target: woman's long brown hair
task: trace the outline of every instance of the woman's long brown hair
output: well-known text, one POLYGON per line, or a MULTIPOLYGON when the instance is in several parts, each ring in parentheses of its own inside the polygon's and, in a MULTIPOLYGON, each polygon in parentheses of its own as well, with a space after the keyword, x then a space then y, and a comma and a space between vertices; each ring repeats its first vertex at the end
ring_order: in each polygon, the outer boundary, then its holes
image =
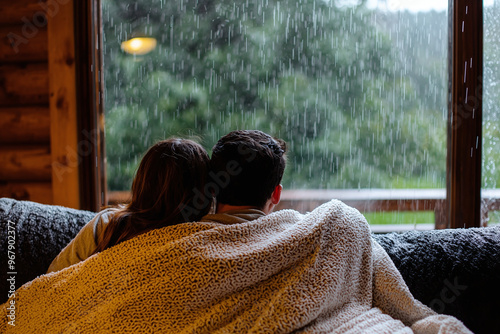
POLYGON ((192 140, 172 138, 157 143, 150 148, 141 161, 132 184, 132 197, 131 202, 114 213, 105 229, 103 237, 98 243, 95 253, 102 251, 114 245, 150 230, 189 221, 197 221, 210 210, 211 198, 205 197, 204 188, 207 181, 209 162, 209 158, 204 148, 192 140))

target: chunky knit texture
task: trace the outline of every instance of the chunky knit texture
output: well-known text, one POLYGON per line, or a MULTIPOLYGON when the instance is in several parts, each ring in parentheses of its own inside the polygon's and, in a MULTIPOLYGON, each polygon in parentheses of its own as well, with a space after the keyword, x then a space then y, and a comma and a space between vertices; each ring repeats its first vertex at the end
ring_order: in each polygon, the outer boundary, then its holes
POLYGON ((46 272, 51 262, 57 255, 72 239, 88 221, 94 217, 95 213, 58 206, 46 205, 28 201, 19 201, 8 198, 0 198, 0 250, 4 252, 0 258, 0 303, 6 302, 8 292, 8 285, 4 283, 10 275, 6 274, 13 271, 8 269, 7 244, 9 240, 8 235, 15 237, 15 249, 11 250, 15 253, 16 286, 18 287, 27 282, 46 272))
POLYGON ((57 272, 44 275, 26 284, 16 292, 16 327, 7 324, 7 303, 1 306, 0 331, 76 333, 119 332, 221 333, 288 333, 294 331, 312 333, 334 332, 339 333, 411 333, 409 326, 417 333, 470 333, 459 321, 449 316, 438 315, 412 297, 401 276, 384 250, 372 240, 367 223, 359 212, 337 201, 330 201, 305 216, 290 210, 284 210, 247 223, 228 225, 213 223, 188 223, 152 231, 122 243, 75 265, 57 272))
POLYGON ((387 252, 400 272, 415 298, 434 309, 438 313, 453 315, 462 321, 475 333, 500 333, 500 321, 497 314, 500 309, 500 225, 484 228, 455 229, 424 231, 411 231, 400 234, 394 233, 373 236, 387 252))

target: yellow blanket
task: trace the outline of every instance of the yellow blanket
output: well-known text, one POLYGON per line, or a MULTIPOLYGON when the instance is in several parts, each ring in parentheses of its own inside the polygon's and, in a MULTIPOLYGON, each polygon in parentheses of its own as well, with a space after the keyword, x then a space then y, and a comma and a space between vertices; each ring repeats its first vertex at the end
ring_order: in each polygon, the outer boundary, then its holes
POLYGON ((19 288, 11 299, 15 301, 14 322, 9 309, 10 301, 1 306, 0 332, 45 333, 153 332, 158 333, 276 333, 302 332, 313 333, 409 333, 413 331, 423 333, 470 333, 461 323, 453 317, 438 315, 414 299, 385 251, 371 239, 367 223, 360 213, 338 201, 330 201, 305 216, 291 210, 283 210, 246 223, 229 225, 213 223, 188 223, 152 231, 122 243, 73 266, 39 277, 19 288))

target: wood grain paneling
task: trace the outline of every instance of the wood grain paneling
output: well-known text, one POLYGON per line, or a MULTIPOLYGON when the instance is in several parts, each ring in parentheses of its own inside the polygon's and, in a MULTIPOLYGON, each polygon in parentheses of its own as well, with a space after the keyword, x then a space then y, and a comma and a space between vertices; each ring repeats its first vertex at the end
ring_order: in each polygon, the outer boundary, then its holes
POLYGON ((47 148, 50 141, 50 114, 48 106, 46 107, 32 107, 4 108, 0 109, 0 143, 7 144, 47 144, 47 148))
POLYGON ((80 200, 80 188, 79 171, 80 165, 78 151, 78 136, 76 86, 74 20, 73 2, 70 1, 60 6, 58 15, 49 18, 48 30, 49 70, 50 111, 51 131, 50 135, 52 159, 52 185, 53 201, 57 204, 78 209, 81 205, 80 200))
POLYGON ((48 57, 48 47, 47 32, 46 28, 42 28, 30 38, 25 38, 23 34, 23 26, 19 25, 14 26, 4 26, 0 27, 0 62, 46 62, 48 57))
POLYGON ((0 10, 1 24, 4 25, 26 24, 28 26, 26 29, 28 36, 30 31, 43 25, 42 15, 46 17, 48 12, 51 15, 56 13, 53 3, 64 2, 68 0, 60 1, 62 0, 57 1, 45 0, 41 1, 35 0, 1 0, 0 10), (31 27, 32 24, 34 28, 31 27))
POLYGON ((20 200, 27 200, 45 204, 54 204, 52 197, 52 187, 50 182, 0 182, 0 197, 4 197, 13 198, 20 200))
POLYGON ((48 104, 49 100, 48 92, 49 88, 48 65, 44 63, 36 63, 34 64, 9 64, 0 66, 0 106, 43 105, 48 104))
POLYGON ((50 147, 50 128, 47 19, 48 10, 53 14, 55 7, 48 5, 48 1, 26 0, 6 1, 2 0, 0 8, 0 196, 49 204, 53 204, 52 187, 51 181, 52 175, 50 147))
POLYGON ((0 148, 0 180, 19 181, 50 181, 52 171, 50 150, 48 146, 9 146, 0 148))

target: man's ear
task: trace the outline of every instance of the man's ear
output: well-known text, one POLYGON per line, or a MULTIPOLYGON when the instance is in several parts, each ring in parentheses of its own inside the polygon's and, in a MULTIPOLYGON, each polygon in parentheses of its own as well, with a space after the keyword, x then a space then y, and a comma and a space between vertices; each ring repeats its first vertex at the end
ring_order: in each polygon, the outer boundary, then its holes
POLYGON ((280 185, 276 186, 271 196, 271 200, 273 205, 277 205, 280 202, 282 190, 283 188, 281 184, 278 184, 280 185))

